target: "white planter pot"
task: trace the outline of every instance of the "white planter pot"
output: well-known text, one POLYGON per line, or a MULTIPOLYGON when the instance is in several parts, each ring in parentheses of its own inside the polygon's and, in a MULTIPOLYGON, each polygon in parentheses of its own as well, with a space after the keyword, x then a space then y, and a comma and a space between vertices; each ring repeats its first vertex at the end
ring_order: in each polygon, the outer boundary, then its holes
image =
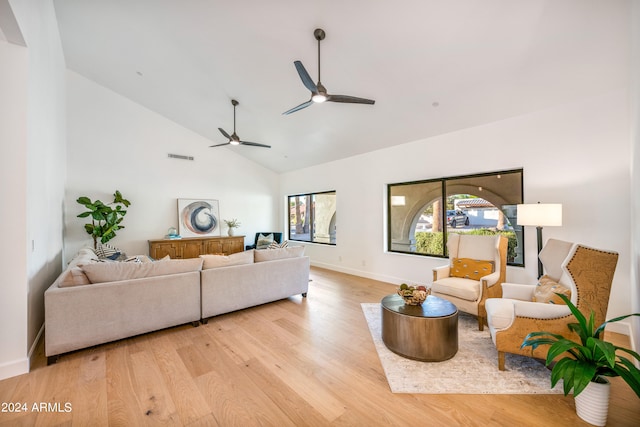
POLYGON ((234 236, 234 230, 233 228, 229 228, 228 231, 228 236, 234 236))
POLYGON ((576 411, 578 416, 585 421, 596 426, 605 426, 607 421, 609 401, 610 391, 610 382, 602 377, 600 378, 607 383, 602 383, 590 382, 588 386, 575 398, 576 411))

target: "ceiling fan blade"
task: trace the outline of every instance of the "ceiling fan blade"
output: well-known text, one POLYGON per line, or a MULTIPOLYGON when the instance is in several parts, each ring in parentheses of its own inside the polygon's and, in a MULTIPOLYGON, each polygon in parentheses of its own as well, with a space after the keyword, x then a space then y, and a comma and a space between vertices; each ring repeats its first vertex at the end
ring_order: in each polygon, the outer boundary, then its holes
POLYGON ((307 107, 314 103, 312 102, 314 101, 310 100, 297 106, 281 114, 286 115, 287 115, 302 109, 307 107))
POLYGON ((224 136, 228 139, 230 140, 232 139, 230 135, 225 131, 222 128, 218 128, 219 130, 223 135, 224 136))
POLYGON ((231 144, 229 142, 225 143, 209 146, 211 147, 209 148, 222 146, 229 145, 231 144))
POLYGON ((313 93, 317 93, 317 87, 306 70, 301 61, 295 61, 294 64, 303 83, 305 87, 313 93))
POLYGON ((271 146, 269 145, 245 141, 240 141, 241 146, 242 145, 246 145, 260 147, 271 148, 271 146))
POLYGON ((374 100, 367 99, 344 95, 327 95, 327 101, 344 103, 348 103, 367 104, 371 105, 376 104, 374 100))

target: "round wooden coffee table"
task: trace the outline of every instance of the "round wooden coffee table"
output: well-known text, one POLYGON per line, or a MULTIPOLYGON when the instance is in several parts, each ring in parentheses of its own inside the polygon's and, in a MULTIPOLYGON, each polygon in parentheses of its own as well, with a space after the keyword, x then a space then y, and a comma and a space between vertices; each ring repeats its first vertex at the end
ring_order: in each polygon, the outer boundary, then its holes
POLYGON ((422 361, 442 361, 452 358, 458 350, 458 308, 450 302, 441 298, 429 295, 422 305, 411 306, 404 304, 404 300, 396 293, 383 298, 381 304, 382 340, 390 350, 404 357, 422 361))

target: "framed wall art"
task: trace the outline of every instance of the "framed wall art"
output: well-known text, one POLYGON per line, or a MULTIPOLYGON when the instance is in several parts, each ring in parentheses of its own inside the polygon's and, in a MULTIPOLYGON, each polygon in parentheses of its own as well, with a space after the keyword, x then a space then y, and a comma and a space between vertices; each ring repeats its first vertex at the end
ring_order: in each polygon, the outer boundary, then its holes
POLYGON ((217 200, 197 199, 178 199, 178 208, 179 232, 182 237, 195 237, 216 236, 220 236, 219 204, 217 200))

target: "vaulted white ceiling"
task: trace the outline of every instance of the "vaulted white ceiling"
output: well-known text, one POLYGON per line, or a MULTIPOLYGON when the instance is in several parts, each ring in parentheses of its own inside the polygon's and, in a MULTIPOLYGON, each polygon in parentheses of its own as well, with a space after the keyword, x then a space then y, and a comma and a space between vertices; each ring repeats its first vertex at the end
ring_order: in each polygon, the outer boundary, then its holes
MULTIPOLYGON (((271 145, 271 149, 241 146, 214 148, 210 150, 232 150, 280 173, 519 115, 627 86, 629 81, 630 3, 624 0, 395 0, 54 0, 67 67, 211 140, 212 145, 227 142, 217 129, 233 130, 232 98, 239 101, 236 130, 241 139, 271 145), (322 82, 331 93, 376 99, 375 105, 323 103, 286 116, 281 113, 309 99, 310 93, 301 82, 292 62, 300 59, 313 79, 317 81, 317 43, 312 33, 317 27, 327 31, 322 46, 322 82)), ((455 151, 455 147, 435 147, 434 152, 455 151)))

